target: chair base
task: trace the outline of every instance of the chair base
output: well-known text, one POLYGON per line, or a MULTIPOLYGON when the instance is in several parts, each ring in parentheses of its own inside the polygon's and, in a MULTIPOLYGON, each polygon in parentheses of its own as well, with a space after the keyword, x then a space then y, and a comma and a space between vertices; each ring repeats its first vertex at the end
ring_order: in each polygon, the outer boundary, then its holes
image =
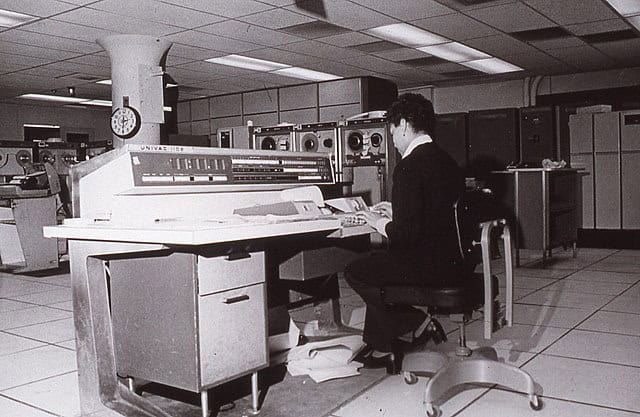
POLYGON ((417 383, 416 375, 433 374, 426 386, 424 396, 424 402, 427 417, 434 417, 439 415, 439 408, 433 403, 455 386, 470 383, 498 384, 518 392, 525 392, 529 399, 529 406, 536 411, 542 408, 542 403, 535 391, 536 384, 529 374, 516 366, 499 362, 495 349, 486 347, 474 350, 472 356, 468 358, 457 356, 450 358, 443 353, 426 351, 416 352, 407 355, 404 359, 402 366, 402 370, 405 382, 409 384, 417 383))

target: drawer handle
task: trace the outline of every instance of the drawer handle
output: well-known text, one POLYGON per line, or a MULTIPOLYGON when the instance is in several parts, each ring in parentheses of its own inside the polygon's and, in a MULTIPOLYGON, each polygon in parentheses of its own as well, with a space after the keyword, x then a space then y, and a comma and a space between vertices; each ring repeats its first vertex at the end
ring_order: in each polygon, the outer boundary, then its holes
POLYGON ((227 304, 231 304, 243 301, 248 300, 250 299, 249 295, 245 295, 247 294, 238 296, 234 297, 226 298, 223 300, 223 303, 227 304))
POLYGON ((231 261, 249 258, 251 258, 251 254, 247 252, 232 252, 227 255, 226 260, 231 261))

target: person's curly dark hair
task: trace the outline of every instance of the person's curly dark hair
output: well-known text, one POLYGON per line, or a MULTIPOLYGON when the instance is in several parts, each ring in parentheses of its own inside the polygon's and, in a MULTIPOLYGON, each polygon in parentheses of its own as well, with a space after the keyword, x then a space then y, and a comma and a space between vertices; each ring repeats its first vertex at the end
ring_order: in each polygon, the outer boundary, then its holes
POLYGON ((435 114, 433 105, 430 101, 420 94, 412 93, 405 93, 398 96, 397 100, 387 109, 387 120, 397 126, 402 118, 411 124, 415 131, 422 132, 432 135, 435 127, 435 114))

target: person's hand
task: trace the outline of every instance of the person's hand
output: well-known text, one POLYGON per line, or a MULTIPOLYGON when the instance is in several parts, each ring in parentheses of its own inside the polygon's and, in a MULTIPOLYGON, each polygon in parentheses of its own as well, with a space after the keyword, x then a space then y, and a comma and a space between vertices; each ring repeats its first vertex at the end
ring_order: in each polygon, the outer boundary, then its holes
POLYGON ((372 211, 377 212, 390 219, 392 219, 393 216, 392 211, 392 205, 390 202, 386 201, 382 201, 382 202, 375 204, 371 209, 372 211))
POLYGON ((375 228, 378 221, 384 217, 386 217, 380 213, 374 211, 368 210, 370 211, 360 211, 356 213, 356 217, 362 218, 366 221, 368 225, 375 228))

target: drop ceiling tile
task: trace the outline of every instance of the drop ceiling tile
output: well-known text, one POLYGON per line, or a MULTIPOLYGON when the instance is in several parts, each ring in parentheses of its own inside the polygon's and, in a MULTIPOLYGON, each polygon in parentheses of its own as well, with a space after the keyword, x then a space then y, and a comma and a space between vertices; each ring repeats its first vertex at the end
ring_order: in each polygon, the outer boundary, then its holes
POLYGON ((214 57, 225 55, 225 53, 220 51, 215 51, 210 49, 206 49, 182 44, 175 42, 173 42, 169 50, 168 59, 170 62, 172 57, 176 57, 191 60, 202 60, 214 57))
POLYGON ((17 54, 48 59, 52 61, 61 60, 77 57, 79 53, 58 50, 36 46, 13 43, 14 42, 6 42, 0 41, 0 52, 9 53, 15 52, 17 54))
POLYGON ((287 50, 311 56, 333 60, 348 60, 360 55, 364 55, 363 53, 352 49, 341 48, 319 42, 312 40, 305 41, 289 44, 286 47, 287 50))
POLYGON ((155 0, 137 0, 133 1, 111 0, 105 0, 89 5, 90 8, 97 9, 142 20, 162 23, 183 28, 191 28, 214 23, 225 20, 225 18, 209 13, 202 12, 171 4, 165 3, 155 0))
POLYGON ((49 85, 50 81, 48 78, 21 73, 4 74, 0 76, 0 85, 8 86, 14 89, 28 89, 26 91, 38 89, 50 89, 49 85))
POLYGON ((72 52, 85 53, 94 53, 103 49, 94 41, 84 41, 46 34, 31 32, 24 30, 12 29, 0 33, 0 40, 12 42, 25 45, 37 45, 40 47, 72 52))
POLYGON ((64 13, 56 16, 54 20, 65 22, 74 23, 78 25, 88 26, 107 30, 113 33, 139 34, 157 36, 163 36, 180 30, 180 28, 161 23, 144 20, 120 14, 116 14, 99 10, 87 8, 82 8, 76 10, 64 13))
POLYGON ((239 87, 239 90, 235 91, 244 91, 261 89, 278 86, 276 84, 270 83, 264 81, 256 80, 248 78, 241 77, 237 77, 233 79, 233 85, 239 87))
POLYGON ((472 39, 468 39, 463 42, 467 45, 494 56, 499 57, 532 51, 536 51, 536 49, 531 46, 512 37, 507 35, 496 35, 487 37, 472 39))
POLYGON ((508 4, 465 11, 466 14, 478 20, 503 31, 510 32, 537 29, 548 27, 555 26, 556 24, 531 8, 522 3, 510 3, 508 4))
POLYGON ((528 43, 534 46, 539 49, 544 50, 557 49, 561 48, 576 47, 581 47, 587 45, 584 41, 577 37, 563 37, 561 38, 544 40, 534 41, 528 43))
POLYGON ((459 64, 449 62, 445 63, 420 67, 421 69, 430 73, 440 74, 458 71, 468 70, 468 68, 459 64))
POLYGON ((301 0, 294 6, 288 6, 284 9, 301 13, 314 18, 325 20, 331 23, 353 30, 360 30, 398 22, 398 20, 391 17, 351 2, 340 0, 324 0, 323 4, 323 10, 320 14, 308 11, 306 8, 313 10, 313 6, 317 4, 317 0, 301 0))
POLYGON ((28 73, 35 73, 39 71, 52 71, 52 73, 57 72, 59 77, 70 74, 80 73, 102 77, 106 78, 110 78, 110 66, 105 67, 76 63, 65 61, 60 61, 54 63, 30 69, 23 72, 28 73))
POLYGON ((423 0, 419 1, 411 0, 397 0, 391 1, 369 0, 350 0, 353 2, 404 21, 408 21, 447 14, 455 12, 454 10, 432 0, 423 0))
POLYGON ((32 57, 23 55, 19 55, 8 53, 0 53, 0 62, 11 65, 16 66, 20 68, 26 68, 48 64, 52 60, 47 59, 32 57))
POLYGON ((244 55, 255 58, 269 60, 294 66, 304 66, 311 63, 317 62, 319 58, 291 51, 288 44, 287 50, 275 48, 267 48, 255 50, 245 53, 244 55))
POLYGON ((422 58, 431 56, 430 55, 417 49, 401 47, 394 49, 382 51, 371 53, 374 55, 381 58, 395 62, 422 58))
POLYGON ((362 75, 362 68, 359 68, 348 63, 344 63, 326 60, 321 61, 311 65, 307 65, 306 68, 328 73, 340 76, 346 78, 352 77, 356 77, 362 75))
MULTIPOLYGON (((236 90, 239 86, 234 85, 233 82, 235 78, 222 78, 215 80, 210 80, 202 82, 193 83, 189 84, 189 92, 194 92, 198 89, 205 90, 211 90, 223 92, 231 92, 236 90)), ((180 91, 180 95, 182 99, 182 91, 180 91)))
POLYGON ((385 72, 385 75, 395 79, 400 79, 413 82, 418 81, 427 82, 435 74, 415 68, 410 68, 408 69, 401 69, 403 70, 385 72))
POLYGON ((363 33, 357 32, 348 32, 340 34, 326 37, 318 38, 315 40, 325 43, 340 47, 349 47, 379 41, 380 39, 363 33))
POLYGON ((46 17, 69 10, 75 7, 73 4, 65 3, 60 1, 52 0, 43 1, 41 0, 5 0, 0 3, 0 8, 6 10, 30 15, 40 17, 46 17))
MULTIPOLYGON (((273 6, 260 2, 252 0, 180 0, 178 5, 188 8, 217 15, 230 18, 235 18, 272 9, 273 6)), ((172 1, 162 1, 169 4, 176 4, 176 0, 172 1)))
POLYGON ((482 37, 500 34, 501 32, 483 23, 459 13, 412 21, 412 24, 427 30, 454 40, 465 40, 465 39, 482 37))
POLYGON ((172 70, 175 69, 194 71, 193 78, 199 77, 205 80, 228 77, 229 76, 242 76, 254 74, 256 72, 254 71, 246 69, 223 65, 202 61, 195 61, 171 67, 172 70))
POLYGON ((528 70, 535 70, 546 67, 552 67, 561 64, 561 62, 555 58, 550 56, 543 52, 537 51, 539 52, 530 52, 522 54, 507 56, 501 59, 516 65, 528 70))
POLYGON ((262 82, 266 86, 288 85, 299 84, 308 82, 307 80, 303 80, 299 78, 288 77, 278 74, 267 72, 260 72, 262 73, 257 73, 251 76, 251 80, 258 82, 262 82))
POLYGON ((281 7, 291 5, 296 3, 296 0, 259 0, 263 3, 265 3, 274 6, 281 7))
POLYGON ((177 81, 179 85, 187 85, 191 83, 207 81, 208 80, 216 78, 207 73, 192 71, 188 69, 184 69, 180 67, 170 67, 165 70, 173 79, 177 81))
POLYGON ((574 67, 584 70, 599 69, 608 68, 616 66, 616 61, 591 46, 584 46, 549 50, 547 53, 574 67))
POLYGON ((617 60, 621 60, 632 63, 637 62, 638 58, 640 58, 640 38, 636 39, 619 41, 600 43, 593 46, 605 54, 617 60))
POLYGON ((284 33, 248 24, 243 22, 229 20, 227 21, 201 27, 198 30, 216 35, 229 37, 235 39, 265 46, 277 46, 303 40, 301 38, 284 33))
POLYGON ((252 43, 235 40, 193 30, 191 30, 165 36, 165 39, 187 45, 197 47, 230 53, 240 53, 254 49, 258 49, 258 47, 252 43))
POLYGON ((110 67, 110 58, 106 52, 102 52, 95 54, 85 55, 67 60, 66 62, 75 63, 85 64, 89 65, 98 66, 110 67))
POLYGON ((312 22, 316 20, 315 18, 297 13, 284 9, 273 9, 270 10, 250 15, 239 18, 238 20, 263 27, 273 29, 277 29, 302 24, 312 22))
POLYGON ((564 25, 588 22, 599 20, 610 19, 618 17, 609 6, 604 2, 600 0, 564 0, 560 1, 554 0, 524 0, 524 2, 559 25, 564 25))
POLYGON ((0 74, 4 74, 13 73, 22 70, 26 68, 25 66, 14 63, 12 63, 0 61, 0 74))
POLYGON ((88 42, 94 42, 100 37, 117 34, 117 31, 103 29, 89 26, 60 21, 51 19, 43 20, 21 26, 21 30, 61 37, 88 42))
POLYGON ((592 34, 616 31, 629 29, 630 27, 624 19, 620 18, 612 19, 572 25, 567 25, 565 28, 576 35, 581 36, 592 34))
POLYGON ((483 1, 479 3, 466 5, 463 1, 457 0, 437 0, 438 2, 451 8, 458 10, 465 11, 483 8, 502 5, 507 4, 514 3, 519 0, 505 0, 483 1))

